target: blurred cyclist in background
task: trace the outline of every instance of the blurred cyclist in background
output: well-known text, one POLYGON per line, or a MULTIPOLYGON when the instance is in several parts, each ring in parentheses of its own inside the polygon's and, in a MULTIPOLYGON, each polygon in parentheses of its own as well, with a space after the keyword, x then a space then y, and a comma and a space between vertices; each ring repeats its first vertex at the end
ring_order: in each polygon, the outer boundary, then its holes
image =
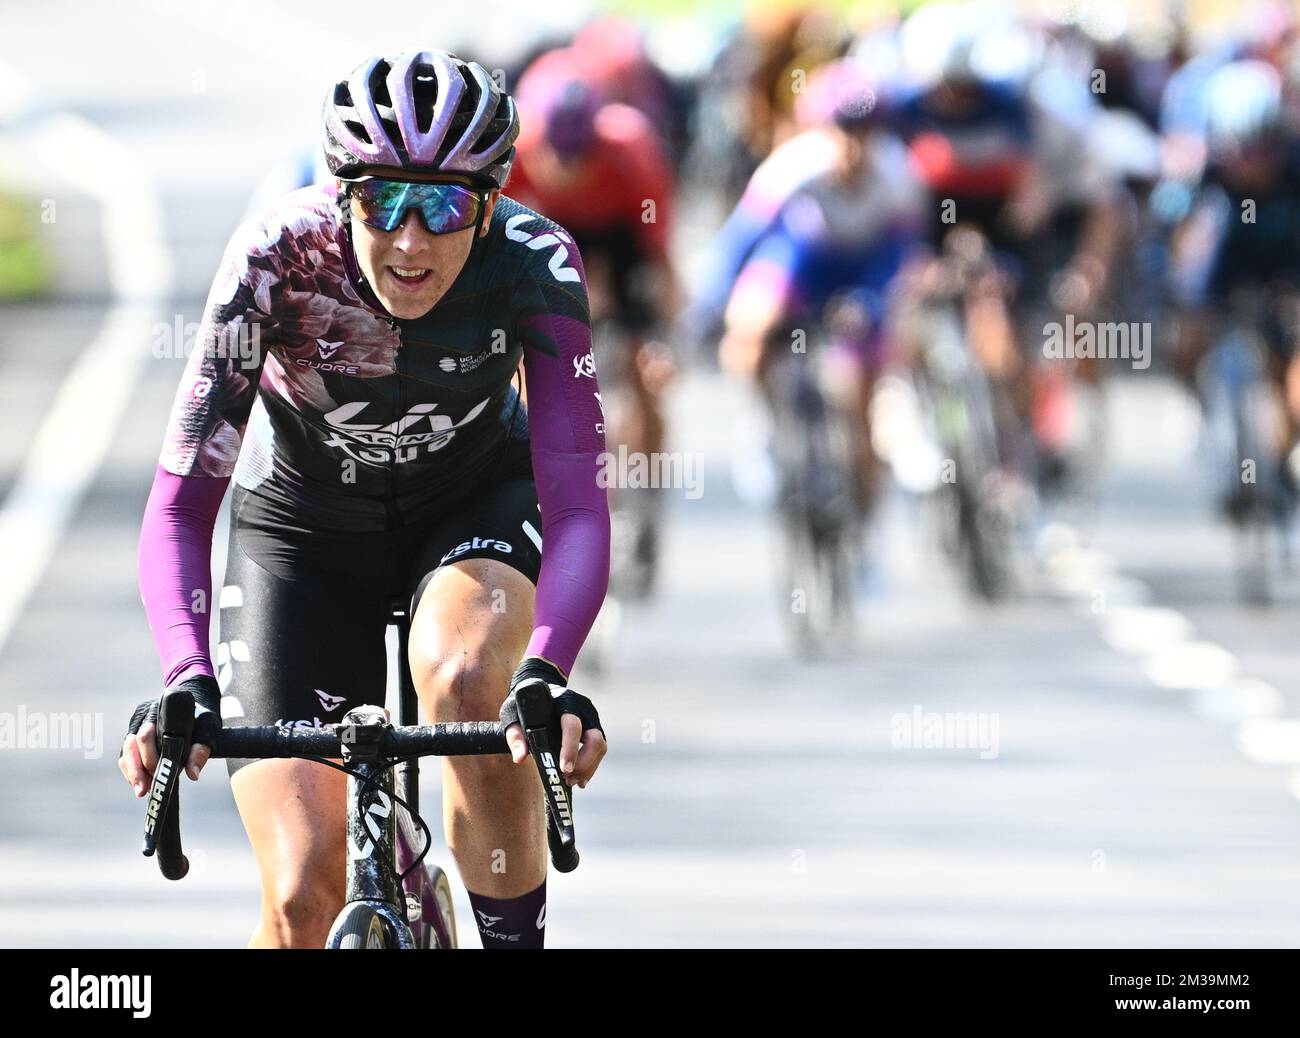
MULTIPOLYGON (((1283 458, 1294 452, 1300 423, 1300 366, 1295 349, 1300 329, 1300 132, 1287 116, 1282 78, 1272 66, 1256 59, 1226 64, 1206 79, 1204 100, 1206 165, 1194 206, 1175 243, 1174 270, 1176 287, 1184 308, 1176 359, 1178 373, 1193 385, 1200 360, 1230 318, 1245 317, 1269 346, 1268 371, 1283 404, 1287 422, 1278 447, 1283 458), (1249 306, 1245 314, 1236 313, 1243 298, 1249 306)), ((1283 483, 1294 493, 1296 468, 1294 459, 1282 469, 1283 483)), ((1231 514, 1235 501, 1229 500, 1224 505, 1231 514)))
POLYGON ((919 243, 924 216, 922 191, 908 172, 905 152, 895 138, 880 129, 885 115, 875 86, 853 59, 843 59, 821 69, 811 81, 804 103, 825 121, 825 131, 793 139, 806 142, 811 162, 825 167, 795 191, 750 253, 728 302, 720 358, 725 368, 740 376, 754 379, 770 393, 769 378, 781 376, 775 362, 792 346, 791 332, 802 329, 808 339, 825 337, 836 351, 841 397, 853 435, 859 503, 865 511, 875 486, 875 465, 870 444, 868 406, 875 375, 879 372, 886 347, 884 323, 888 292, 910 251, 919 243))
POLYGON ((936 285, 959 281, 958 293, 965 298, 966 333, 972 353, 987 376, 994 393, 1001 455, 1010 469, 1026 477, 1033 471, 1033 454, 1029 435, 1032 407, 1032 378, 1016 325, 1014 309, 1018 286, 1025 270, 1024 249, 1030 235, 1042 227, 1048 216, 1047 190, 1036 152, 1031 112, 1025 93, 1014 83, 988 78, 981 70, 977 52, 991 31, 987 5, 940 4, 921 8, 909 17, 899 32, 904 71, 896 102, 896 126, 908 145, 913 168, 931 194, 927 237, 939 259, 917 290, 923 294, 936 285))
POLYGON ((1095 383, 1100 370, 1085 361, 1047 369, 1039 356, 1044 324, 1068 312, 1078 319, 1094 319, 1106 296, 1109 271, 1123 234, 1124 170, 1104 145, 1111 130, 1082 70, 1070 75, 1060 47, 1000 6, 936 4, 914 12, 900 31, 900 44, 909 81, 900 91, 898 125, 909 145, 915 169, 931 192, 930 240, 937 253, 952 255, 966 288, 968 333, 973 352, 994 388, 1004 463, 1045 490, 1061 484, 1070 430, 1063 399, 1074 376, 1095 383))
MULTIPOLYGON (((606 387, 606 410, 612 448, 625 445, 629 454, 654 455, 663 449, 665 435, 662 396, 675 371, 669 349, 653 335, 655 329, 669 328, 677 317, 679 286, 669 255, 676 200, 675 178, 662 138, 648 118, 637 107, 607 100, 593 79, 585 75, 587 60, 572 47, 545 55, 526 71, 519 84, 521 128, 511 186, 511 196, 560 222, 574 237, 586 266, 599 367, 606 387)), ((656 494, 648 491, 637 496, 648 505, 635 537, 634 596, 647 593, 653 580, 657 550, 656 494)))
POLYGON ((709 349, 715 346, 722 333, 725 310, 737 277, 750 258, 756 245, 773 229, 783 207, 797 190, 830 168, 839 150, 838 135, 824 119, 816 119, 812 125, 802 124, 799 132, 772 151, 755 170, 734 208, 710 243, 685 320, 688 334, 697 345, 709 349))

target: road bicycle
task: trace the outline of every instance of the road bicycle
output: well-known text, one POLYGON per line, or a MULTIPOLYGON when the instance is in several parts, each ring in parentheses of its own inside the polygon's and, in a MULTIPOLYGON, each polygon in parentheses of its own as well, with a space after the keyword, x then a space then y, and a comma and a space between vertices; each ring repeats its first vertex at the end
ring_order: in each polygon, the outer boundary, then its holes
POLYGON ((851 429, 843 408, 831 398, 828 385, 835 377, 825 358, 830 340, 818 335, 806 354, 784 356, 776 362, 766 378, 773 422, 772 453, 779 480, 778 516, 783 542, 781 609, 791 611, 795 650, 803 657, 819 657, 836 645, 851 645, 855 629, 854 580, 861 563, 862 509, 858 495, 851 429), (791 593, 801 596, 792 602, 791 593))
POLYGON ((1012 484, 1002 463, 993 390, 970 350, 960 297, 936 297, 928 301, 920 314, 922 350, 915 371, 915 385, 927 433, 952 470, 938 484, 934 497, 939 513, 943 541, 950 554, 963 560, 969 588, 987 602, 1005 599, 1012 585, 1014 540, 1016 522, 1010 489, 1012 484))
POLYGON ((1206 440, 1212 475, 1237 536, 1236 566, 1239 595, 1247 604, 1266 605, 1273 599, 1273 584, 1279 573, 1290 569, 1289 530, 1293 504, 1283 478, 1284 459, 1279 448, 1285 418, 1268 372, 1269 350, 1259 327, 1266 302, 1260 293, 1242 294, 1231 301, 1230 313, 1198 371, 1199 389, 1204 407, 1206 440))
MULTIPOLYGON (((347 775, 347 856, 345 905, 329 931, 327 949, 455 948, 457 939, 450 881, 439 866, 423 863, 433 839, 419 812, 418 767, 420 757, 509 753, 502 724, 494 722, 456 722, 417 726, 417 698, 407 662, 409 619, 405 605, 394 602, 389 623, 398 630, 399 682, 398 725, 390 724, 381 706, 362 706, 346 713, 341 724, 309 729, 272 725, 222 728, 214 743, 212 757, 252 759, 303 758, 343 770, 347 775), (423 841, 417 853, 416 825, 423 841)), ((160 756, 147 802, 143 854, 156 857, 164 878, 181 880, 190 869, 180 839, 178 779, 190 748, 195 704, 189 692, 178 690, 163 693, 158 722, 160 756)), ((570 872, 578 866, 571 793, 558 768, 559 716, 545 681, 523 683, 515 693, 529 751, 539 772, 546 808, 548 840, 552 863, 559 872, 570 872)))

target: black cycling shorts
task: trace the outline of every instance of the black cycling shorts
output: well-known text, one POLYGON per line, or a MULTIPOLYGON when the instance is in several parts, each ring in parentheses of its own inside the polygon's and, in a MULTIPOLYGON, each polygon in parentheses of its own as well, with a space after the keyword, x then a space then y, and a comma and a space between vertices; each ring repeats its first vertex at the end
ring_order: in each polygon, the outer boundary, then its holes
MULTIPOLYGON (((336 723, 354 706, 385 703, 387 666, 385 635, 394 600, 402 600, 413 613, 430 578, 439 567, 468 559, 488 558, 505 563, 536 584, 541 562, 541 523, 533 480, 517 478, 487 485, 440 514, 395 530, 361 534, 306 528, 268 499, 236 487, 232 501, 231 535, 225 579, 219 598, 220 634, 216 660, 225 726, 275 724, 315 727, 336 723)), ((230 774, 250 761, 229 759, 230 774)))

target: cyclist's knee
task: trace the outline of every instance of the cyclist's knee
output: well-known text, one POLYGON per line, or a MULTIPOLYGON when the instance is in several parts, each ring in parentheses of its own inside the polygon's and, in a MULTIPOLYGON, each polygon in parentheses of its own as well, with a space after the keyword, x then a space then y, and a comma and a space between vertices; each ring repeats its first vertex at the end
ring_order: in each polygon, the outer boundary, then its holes
POLYGON ((520 661, 532 628, 534 588, 528 577, 502 564, 483 560, 472 560, 442 576, 427 588, 413 619, 409 658, 412 676, 423 705, 437 721, 488 720, 496 718, 514 670, 520 661))
POLYGON ((343 876, 333 877, 324 870, 302 872, 277 880, 264 895, 261 924, 264 938, 282 947, 323 947, 332 922, 344 905, 343 876))
POLYGON ((420 658, 417 653, 413 661, 413 671, 417 687, 434 699, 437 720, 442 721, 475 721, 496 719, 507 692, 514 665, 499 654, 485 647, 447 655, 439 659, 420 658))

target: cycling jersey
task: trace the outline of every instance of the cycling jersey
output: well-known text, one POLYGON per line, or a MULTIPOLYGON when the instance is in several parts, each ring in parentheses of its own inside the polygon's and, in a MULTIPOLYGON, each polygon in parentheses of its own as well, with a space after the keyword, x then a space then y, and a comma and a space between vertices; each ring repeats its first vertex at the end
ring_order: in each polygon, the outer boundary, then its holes
POLYGON ((887 290, 911 249, 919 243, 924 220, 924 195, 918 183, 909 175, 906 154, 894 138, 879 137, 867 144, 868 151, 854 180, 845 184, 830 173, 822 173, 796 191, 783 207, 771 230, 760 240, 737 281, 737 293, 754 292, 779 300, 789 322, 818 321, 827 302, 837 294, 851 291, 877 321, 882 314, 887 290))
POLYGON ((213 522, 230 476, 286 530, 363 536, 426 523, 495 469, 508 476, 502 460, 529 449, 546 546, 537 583, 535 630, 527 649, 568 673, 603 598, 608 573, 608 509, 596 473, 604 444, 603 416, 591 350, 584 271, 572 238, 562 227, 507 197, 500 197, 486 237, 476 241, 459 275, 430 313, 414 321, 391 318, 360 277, 330 185, 304 188, 238 230, 226 252, 206 304, 197 342, 179 386, 141 536, 141 590, 169 685, 192 672, 212 673, 208 650, 208 573, 213 522), (528 385, 527 414, 513 383, 522 358, 528 385))
POLYGON ((709 337, 719 324, 737 277, 750 259, 756 246, 773 228, 784 205, 797 190, 830 167, 837 146, 832 131, 820 126, 803 132, 777 146, 756 169, 737 204, 711 243, 692 305, 695 334, 701 339, 709 337))
POLYGON ((1273 182, 1242 189, 1211 164, 1204 173, 1193 209, 1184 228, 1183 241, 1172 277, 1179 301, 1185 305, 1215 305, 1225 302, 1237 287, 1262 287, 1272 281, 1300 282, 1300 142, 1293 142, 1278 166, 1273 182))
POLYGON ((994 83, 981 84, 969 105, 954 111, 937 105, 933 95, 922 90, 902 97, 897 108, 899 130, 910 145, 915 168, 922 180, 938 197, 984 199, 1008 197, 1019 181, 1031 153, 1032 140, 1030 111, 1023 95, 1012 87, 994 83))

